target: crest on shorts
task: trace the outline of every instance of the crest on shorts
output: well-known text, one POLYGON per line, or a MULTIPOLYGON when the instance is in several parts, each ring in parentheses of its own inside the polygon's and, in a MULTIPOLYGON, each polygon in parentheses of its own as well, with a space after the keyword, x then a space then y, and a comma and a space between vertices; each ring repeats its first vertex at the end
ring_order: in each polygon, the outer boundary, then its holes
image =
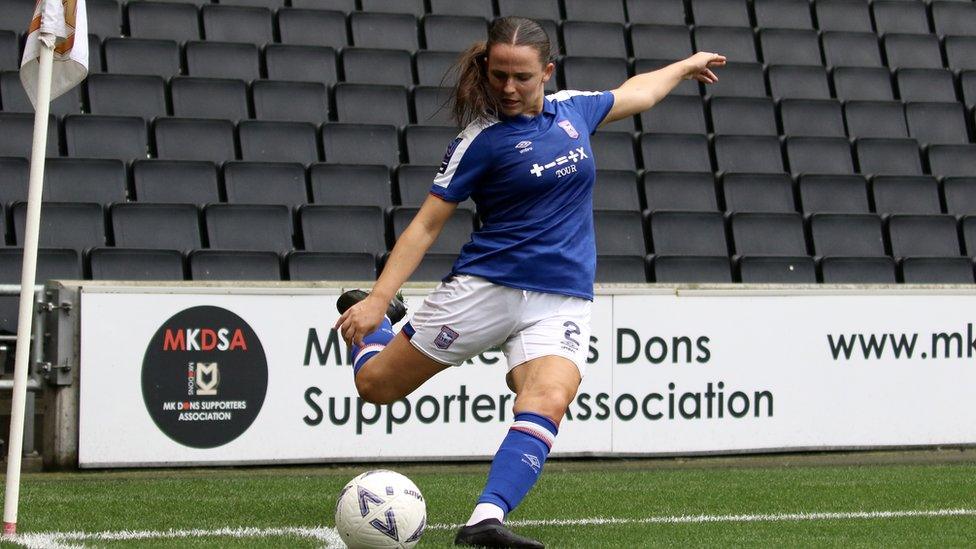
POLYGON ((579 136, 579 134, 569 120, 562 120, 558 121, 558 125, 573 139, 577 139, 579 136))
POLYGON ((441 327, 439 334, 434 338, 434 345, 438 348, 444 350, 449 348, 459 336, 459 334, 446 325, 441 327))

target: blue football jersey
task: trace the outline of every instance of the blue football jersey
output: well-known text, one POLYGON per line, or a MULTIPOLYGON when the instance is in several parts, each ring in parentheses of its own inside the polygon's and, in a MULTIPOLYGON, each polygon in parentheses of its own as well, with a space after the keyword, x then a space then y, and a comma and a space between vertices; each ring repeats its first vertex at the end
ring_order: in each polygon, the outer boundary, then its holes
POLYGON ((467 274, 479 276, 498 284, 523 289, 592 299, 596 259, 592 211, 592 195, 596 170, 589 138, 613 106, 613 95, 608 92, 561 91, 544 98, 543 112, 536 116, 501 117, 473 122, 450 144, 430 192, 446 201, 461 202, 470 197, 476 203, 482 224, 462 248, 451 274, 467 274))

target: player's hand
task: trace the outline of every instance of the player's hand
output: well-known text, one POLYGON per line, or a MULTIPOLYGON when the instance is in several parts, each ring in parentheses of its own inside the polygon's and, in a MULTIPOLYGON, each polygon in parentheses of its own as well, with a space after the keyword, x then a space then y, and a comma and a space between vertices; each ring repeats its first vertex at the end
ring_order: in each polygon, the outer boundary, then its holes
POLYGON ((726 57, 719 54, 708 52, 698 52, 683 61, 685 68, 684 79, 694 79, 706 84, 711 84, 717 82, 718 78, 710 69, 713 67, 725 66, 726 62, 726 57))
POLYGON ((381 323, 389 304, 370 294, 366 298, 352 306, 341 315, 334 326, 348 344, 352 343, 362 346, 363 338, 377 329, 381 323))

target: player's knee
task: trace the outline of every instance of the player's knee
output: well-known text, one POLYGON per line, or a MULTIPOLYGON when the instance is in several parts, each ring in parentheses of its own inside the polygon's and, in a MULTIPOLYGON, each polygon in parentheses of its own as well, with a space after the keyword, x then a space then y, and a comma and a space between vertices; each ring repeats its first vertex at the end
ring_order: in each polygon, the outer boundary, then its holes
POLYGON ((365 367, 356 375, 355 382, 357 390, 361 398, 366 401, 378 405, 389 404, 403 397, 401 396, 391 386, 390 380, 385 380, 375 374, 371 374, 369 367, 365 367))
POLYGON ((567 392, 563 387, 539 387, 517 397, 517 405, 518 411, 525 411, 540 414, 557 422, 561 421, 574 395, 567 392))

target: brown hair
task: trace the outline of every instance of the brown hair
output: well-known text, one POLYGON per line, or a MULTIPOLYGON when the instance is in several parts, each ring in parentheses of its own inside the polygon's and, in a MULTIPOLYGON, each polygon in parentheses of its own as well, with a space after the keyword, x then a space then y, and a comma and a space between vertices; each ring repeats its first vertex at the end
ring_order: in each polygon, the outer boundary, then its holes
POLYGON ((531 19, 519 17, 504 17, 495 20, 490 27, 487 41, 475 43, 460 55, 452 70, 458 76, 453 93, 452 117, 461 128, 480 118, 490 116, 499 110, 497 101, 488 86, 487 75, 487 56, 492 46, 496 44, 523 45, 533 47, 538 51, 540 60, 544 65, 551 61, 551 47, 548 35, 540 25, 531 19))

